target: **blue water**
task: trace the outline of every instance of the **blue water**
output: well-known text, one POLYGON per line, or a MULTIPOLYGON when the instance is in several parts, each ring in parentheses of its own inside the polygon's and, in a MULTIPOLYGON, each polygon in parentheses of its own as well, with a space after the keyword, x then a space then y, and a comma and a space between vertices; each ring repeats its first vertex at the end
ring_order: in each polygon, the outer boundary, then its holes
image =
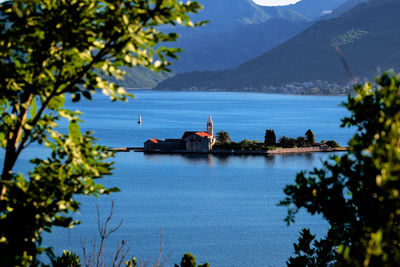
MULTIPOLYGON (((277 207, 277 203, 284 198, 283 189, 285 185, 293 182, 297 172, 321 166, 321 160, 331 156, 323 153, 292 155, 232 157, 161 155, 147 155, 132 152, 117 154, 114 160, 116 168, 113 175, 101 180, 104 185, 120 187, 121 192, 97 199, 85 197, 80 198, 82 205, 81 211, 75 218, 81 220, 82 224, 73 229, 56 229, 53 234, 46 236, 45 243, 53 246, 58 253, 64 249, 71 249, 80 254, 82 250, 80 241, 87 237, 87 246, 91 247, 91 241, 97 234, 97 220, 96 205, 99 205, 104 219, 113 199, 116 205, 112 225, 116 225, 123 219, 122 227, 107 240, 105 257, 110 257, 115 251, 117 240, 126 240, 130 249, 129 255, 155 263, 159 255, 161 230, 163 245, 163 256, 167 257, 167 266, 178 263, 185 252, 195 254, 198 264, 207 261, 213 266, 284 266, 286 260, 293 252, 293 243, 297 240, 299 229, 309 227, 321 238, 329 226, 320 216, 311 216, 304 212, 299 213, 295 224, 287 227, 284 221, 287 211, 284 207, 277 207)), ((148 138, 179 138, 185 130, 204 130, 210 113, 214 122, 214 133, 223 130, 229 132, 233 140, 239 141, 245 138, 263 140, 266 128, 275 130, 278 137, 282 135, 296 137, 304 134, 309 128, 313 130, 318 141, 334 139, 345 146, 352 134, 352 130, 339 128, 340 121, 348 112, 339 104, 346 99, 341 97, 271 95, 247 93, 210 93, 198 92, 188 93, 137 91, 135 101, 111 103, 106 97, 99 95, 92 102, 66 103, 69 108, 82 110, 86 124, 81 125, 83 130, 93 130, 100 143, 114 147, 141 146, 148 138), (144 123, 140 127, 136 122, 140 112, 144 123)), ((23 159, 18 165, 22 171, 26 166, 26 161, 33 156, 44 152, 42 148, 34 147, 22 155, 23 159)))

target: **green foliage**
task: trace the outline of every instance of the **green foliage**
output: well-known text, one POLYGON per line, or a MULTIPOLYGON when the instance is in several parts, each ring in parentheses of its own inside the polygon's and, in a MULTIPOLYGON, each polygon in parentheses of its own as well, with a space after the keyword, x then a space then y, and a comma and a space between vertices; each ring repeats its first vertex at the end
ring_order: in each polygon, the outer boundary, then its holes
POLYGON ((107 80, 108 76, 122 80, 124 74, 123 67, 143 66, 155 71, 168 70, 169 58, 175 58, 180 49, 163 47, 157 43, 177 40, 178 35, 171 32, 165 33, 156 29, 156 25, 174 25, 197 26, 189 20, 189 14, 200 9, 198 2, 179 3, 175 0, 119 0, 115 1, 97 0, 64 1, 58 0, 3 1, 0 6, 0 145, 4 153, 4 162, 0 182, 0 266, 23 266, 40 264, 37 255, 46 252, 52 256, 51 248, 40 248, 42 231, 51 232, 53 226, 71 227, 78 223, 73 221, 70 213, 79 210, 79 204, 74 197, 78 195, 91 195, 96 196, 118 191, 114 188, 106 189, 95 180, 111 173, 113 163, 106 159, 114 155, 103 146, 96 145, 91 132, 81 133, 79 127, 81 112, 63 109, 66 96, 71 96, 76 103, 83 97, 90 99, 97 89, 114 100, 126 100, 130 95, 121 87, 107 80), (26 177, 15 169, 15 164, 23 151, 33 142, 48 147, 49 155, 45 158, 35 158, 30 161, 33 167, 26 177), (60 120, 68 121, 68 133, 59 133, 57 129, 60 120))
POLYGON ((304 208, 312 214, 319 213, 329 222, 330 228, 324 242, 319 244, 314 244, 316 251, 314 257, 327 257, 322 252, 323 245, 330 246, 329 250, 338 252, 335 258, 336 266, 396 266, 400 261, 400 229, 399 225, 400 217, 400 140, 400 79, 394 75, 384 74, 377 81, 377 85, 374 89, 371 83, 355 86, 356 96, 350 97, 344 105, 351 112, 350 116, 342 120, 342 126, 353 126, 357 127, 357 132, 349 142, 349 153, 340 157, 336 156, 329 161, 324 163, 324 169, 316 169, 309 174, 300 173, 296 176, 296 185, 288 185, 285 189, 286 199, 282 201, 281 205, 289 206, 289 212, 286 221, 289 223, 294 221, 294 216, 300 208, 304 208))
POLYGON ((63 251, 63 255, 59 257, 57 257, 56 261, 53 261, 52 266, 55 267, 78 267, 82 266, 80 260, 79 256, 78 256, 72 252, 67 250, 68 251, 63 251))
MULTIPOLYGON (((188 253, 185 253, 181 260, 180 267, 209 267, 209 263, 207 261, 205 264, 201 265, 197 265, 196 262, 195 258, 192 254, 188 253)), ((175 267, 179 267, 176 263, 175 266, 175 267)))
POLYGON ((365 36, 369 34, 368 33, 367 31, 353 29, 349 30, 344 33, 338 35, 332 38, 331 45, 334 46, 342 46, 353 43, 361 39, 365 36))
POLYGON ((268 146, 275 146, 276 144, 276 135, 274 130, 272 129, 266 129, 264 140, 264 143, 268 146))
POLYGON ((239 144, 240 149, 238 150, 251 150, 249 151, 257 150, 266 149, 266 146, 262 143, 261 143, 256 140, 251 141, 247 139, 243 139, 239 144))
POLYGON ((148 68, 139 66, 137 67, 126 67, 121 70, 127 72, 122 81, 113 77, 107 77, 107 80, 116 83, 116 84, 125 88, 141 88, 150 89, 155 87, 156 85, 164 80, 175 75, 171 72, 156 72, 148 68))
POLYGON ((296 140, 295 138, 285 137, 287 136, 283 136, 279 138, 278 145, 284 148, 294 148, 296 145, 296 140))
POLYGON ((305 138, 301 136, 295 139, 297 140, 295 142, 297 147, 305 147, 307 146, 307 142, 305 138))
POLYGON ((126 261, 125 262, 125 266, 128 267, 137 267, 137 261, 135 256, 133 259, 126 261))
MULTIPOLYGON (((283 148, 306 147, 310 145, 307 139, 301 136, 295 139, 290 137, 283 136, 279 138, 278 143, 276 143, 276 138, 275 131, 267 129, 265 135, 264 140, 264 144, 256 140, 250 141, 252 140, 245 139, 238 143, 231 141, 229 134, 223 131, 217 133, 217 143, 213 146, 213 150, 245 150, 249 151, 262 150, 271 150, 275 149, 276 144, 277 145, 283 148), (229 142, 224 142, 227 134, 229 138, 229 142)), ((311 144, 315 143, 315 136, 310 129, 307 132, 314 141, 311 144)))
POLYGON ((340 144, 338 143, 334 140, 330 140, 326 142, 326 146, 327 145, 332 148, 335 148, 340 147, 340 144))
POLYGON ((311 234, 309 229, 303 229, 300 234, 299 240, 297 244, 294 244, 294 248, 296 257, 290 257, 288 261, 287 260, 287 265, 292 267, 303 266, 313 267, 326 266, 334 266, 335 259, 337 255, 336 250, 332 249, 332 245, 329 241, 325 240, 321 240, 319 241, 315 240, 315 236, 311 234))
POLYGON ((183 267, 196 267, 196 262, 195 258, 192 254, 188 253, 185 253, 181 261, 180 266, 183 267))
POLYGON ((222 143, 218 142, 213 146, 213 150, 237 150, 239 151, 248 150, 252 151, 257 150, 266 150, 271 148, 272 147, 268 147, 263 143, 261 143, 256 140, 251 141, 247 139, 245 139, 240 142, 236 142, 232 141, 229 143, 222 143))
POLYGON ((310 146, 316 142, 315 137, 315 135, 311 130, 310 128, 305 134, 307 146, 308 145, 310 146))
POLYGON ((223 144, 228 144, 232 142, 231 138, 228 132, 222 131, 221 131, 216 134, 216 138, 217 142, 219 142, 223 144))

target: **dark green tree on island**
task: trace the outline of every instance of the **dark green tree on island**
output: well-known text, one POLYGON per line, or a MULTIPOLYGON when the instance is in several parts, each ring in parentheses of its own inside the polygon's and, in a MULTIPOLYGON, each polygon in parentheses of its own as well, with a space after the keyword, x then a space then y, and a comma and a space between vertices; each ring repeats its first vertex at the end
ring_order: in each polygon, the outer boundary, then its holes
POLYGON ((371 83, 355 86, 356 97, 349 97, 344 105, 351 113, 349 117, 343 119, 342 127, 351 126, 356 128, 357 132, 349 142, 349 153, 341 156, 335 156, 329 161, 325 162, 323 169, 315 169, 310 173, 300 172, 296 178, 296 184, 287 186, 284 191, 287 196, 280 204, 290 207, 286 221, 290 223, 294 221, 295 215, 302 207, 312 214, 320 214, 329 222, 330 226, 326 237, 318 242, 308 229, 303 230, 298 244, 294 244, 296 257, 289 258, 288 266, 398 266, 400 261, 400 79, 394 75, 384 74, 377 81, 377 86, 373 87, 371 83))
POLYGON ((115 188, 106 189, 95 180, 111 173, 114 164, 106 159, 113 155, 103 146, 97 145, 91 132, 81 133, 79 126, 81 113, 63 108, 66 98, 70 96, 75 103, 83 97, 89 99, 97 92, 101 92, 113 100, 127 100, 128 95, 124 89, 113 83, 108 78, 123 79, 124 72, 121 67, 143 66, 156 71, 168 70, 169 58, 177 58, 176 53, 181 50, 158 45, 162 42, 174 41, 179 37, 168 29, 166 33, 158 30, 157 25, 170 25, 197 26, 189 20, 189 13, 197 12, 201 6, 195 1, 184 4, 176 0, 94 0, 64 1, 21 0, 0 2, 0 145, 4 159, 0 181, 0 266, 36 266, 41 264, 37 256, 45 252, 54 258, 51 248, 41 248, 42 232, 51 232, 53 226, 72 227, 79 222, 73 221, 71 214, 79 209, 80 205, 76 200, 77 195, 97 196, 119 190, 115 188), (30 160, 31 168, 27 175, 23 175, 15 166, 22 152, 33 143, 47 147, 50 152, 47 157, 38 157, 30 160), (57 130, 61 120, 68 121, 68 129, 66 133, 57 130))
POLYGON ((275 146, 276 144, 276 136, 275 131, 271 129, 267 129, 265 133, 264 140, 265 145, 270 146, 275 146))
POLYGON ((312 131, 311 129, 308 129, 305 134, 306 140, 307 145, 310 146, 314 144, 316 140, 315 139, 315 135, 312 131))
POLYGON ((224 144, 228 144, 232 142, 231 138, 228 132, 222 131, 221 131, 216 134, 216 140, 221 143, 224 144))

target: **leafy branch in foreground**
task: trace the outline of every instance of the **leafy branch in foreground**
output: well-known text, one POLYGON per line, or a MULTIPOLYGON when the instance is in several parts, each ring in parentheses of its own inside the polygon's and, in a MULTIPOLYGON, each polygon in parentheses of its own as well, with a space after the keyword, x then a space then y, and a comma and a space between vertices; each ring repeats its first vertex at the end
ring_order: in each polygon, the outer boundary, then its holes
MULTIPOLYGON (((330 161, 324 163, 324 169, 315 169, 310 174, 299 173, 296 178, 296 184, 287 186, 284 191, 287 196, 280 204, 290 207, 286 221, 290 223, 294 221, 294 216, 300 208, 305 208, 310 214, 321 214, 330 223, 330 228, 325 239, 313 243, 315 249, 304 251, 295 258, 289 260, 289 265, 302 258, 316 263, 316 266, 396 266, 400 261, 400 119, 400 81, 398 77, 392 74, 383 74, 377 81, 377 85, 374 89, 371 83, 355 86, 356 97, 349 96, 345 107, 351 112, 350 116, 342 120, 342 126, 356 126, 357 132, 349 142, 350 152, 346 155, 333 157, 330 161)), ((305 231, 298 246, 305 247, 310 246, 314 238, 304 238, 305 231)))
POLYGON ((79 204, 74 197, 78 195, 100 195, 118 191, 114 188, 107 189, 94 181, 110 173, 113 164, 106 160, 113 155, 103 146, 96 145, 90 132, 82 134, 79 129, 80 113, 63 108, 66 96, 71 96, 76 103, 83 97, 91 99, 96 90, 100 90, 112 100, 126 100, 129 95, 124 89, 108 81, 107 77, 123 78, 122 66, 144 66, 156 71, 168 70, 170 63, 167 58, 175 58, 179 49, 157 45, 162 42, 175 41, 178 36, 174 33, 165 33, 156 29, 157 25, 172 25, 197 26, 188 17, 189 13, 198 11, 201 7, 197 2, 180 3, 176 0, 44 0, 17 0, 2 2, 0 8, 0 144, 4 158, 0 182, 0 266, 40 265, 37 255, 45 251, 52 256, 51 248, 40 248, 42 231, 50 232, 53 226, 71 227, 76 224, 68 213, 79 210, 79 204), (22 152, 33 143, 48 147, 48 156, 31 159, 32 169, 26 177, 15 166, 22 152), (57 132, 60 120, 68 120, 68 133, 57 132))

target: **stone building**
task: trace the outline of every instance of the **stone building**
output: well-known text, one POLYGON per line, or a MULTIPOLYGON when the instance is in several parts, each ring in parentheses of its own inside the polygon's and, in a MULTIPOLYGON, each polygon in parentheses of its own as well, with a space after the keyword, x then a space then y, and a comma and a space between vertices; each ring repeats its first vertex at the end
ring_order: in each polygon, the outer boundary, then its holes
POLYGON ((144 143, 144 150, 147 151, 182 151, 186 150, 186 146, 185 142, 181 139, 171 139, 159 140, 156 138, 152 138, 154 139, 150 139, 144 143))
MULTIPOLYGON (((192 134, 186 136, 183 140, 185 141, 186 147, 186 151, 191 152, 207 152, 211 150, 215 142, 215 138, 207 132, 201 131, 203 132, 196 132, 192 134)), ((183 137, 184 137, 186 133, 185 133, 183 137)))
POLYGON ((180 139, 170 139, 160 140, 156 138, 151 139, 147 140, 144 144, 144 151, 147 152, 206 152, 210 151, 215 143, 216 139, 213 135, 213 122, 210 114, 206 127, 207 131, 186 131, 180 139))

